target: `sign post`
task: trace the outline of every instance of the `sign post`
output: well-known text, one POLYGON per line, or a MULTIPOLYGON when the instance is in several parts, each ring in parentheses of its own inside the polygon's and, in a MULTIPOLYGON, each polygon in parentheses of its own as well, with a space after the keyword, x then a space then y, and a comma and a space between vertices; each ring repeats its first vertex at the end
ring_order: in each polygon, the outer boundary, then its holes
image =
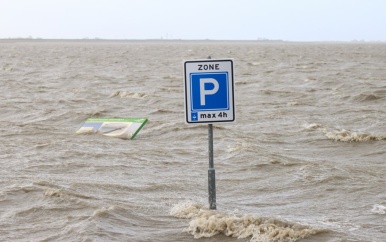
POLYGON ((215 173, 213 155, 213 126, 212 124, 208 124, 208 140, 209 148, 208 146, 209 155, 209 159, 208 178, 208 184, 209 204, 209 208, 212 209, 216 209, 216 194, 215 177, 215 173))
POLYGON ((213 123, 230 122, 235 121, 234 90, 233 59, 223 59, 213 60, 208 60, 184 61, 185 97, 185 121, 189 124, 197 124, 208 123, 209 154, 208 184, 209 200, 209 205, 210 209, 216 209, 216 198, 215 173, 213 155, 213 123))

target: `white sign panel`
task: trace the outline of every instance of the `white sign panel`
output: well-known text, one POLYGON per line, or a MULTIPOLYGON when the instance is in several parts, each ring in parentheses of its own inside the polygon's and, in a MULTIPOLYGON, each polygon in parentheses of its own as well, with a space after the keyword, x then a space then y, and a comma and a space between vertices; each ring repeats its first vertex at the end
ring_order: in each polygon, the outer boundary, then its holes
POLYGON ((233 122, 235 119, 234 92, 234 84, 233 63, 233 59, 224 59, 214 60, 210 59, 206 60, 184 61, 185 93, 185 115, 187 123, 206 123, 229 122, 233 122))

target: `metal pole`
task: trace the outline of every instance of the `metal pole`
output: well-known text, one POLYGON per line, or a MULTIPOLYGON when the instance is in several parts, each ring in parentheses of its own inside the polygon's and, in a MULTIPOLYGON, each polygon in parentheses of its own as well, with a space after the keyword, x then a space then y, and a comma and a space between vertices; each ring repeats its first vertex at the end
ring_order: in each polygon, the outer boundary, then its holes
POLYGON ((212 124, 208 124, 208 130, 209 150, 209 162, 208 177, 208 181, 209 201, 209 208, 212 209, 216 209, 216 194, 215 177, 215 173, 213 157, 213 126, 212 124))
MULTIPOLYGON (((216 209, 216 194, 215 177, 215 173, 213 155, 213 126, 212 124, 208 124, 208 138, 209 144, 208 142, 209 148, 208 147, 209 155, 209 160, 208 179, 208 183, 209 203, 209 208, 212 209, 216 209)), ((207 58, 207 59, 211 59, 211 58, 210 54, 207 58)))

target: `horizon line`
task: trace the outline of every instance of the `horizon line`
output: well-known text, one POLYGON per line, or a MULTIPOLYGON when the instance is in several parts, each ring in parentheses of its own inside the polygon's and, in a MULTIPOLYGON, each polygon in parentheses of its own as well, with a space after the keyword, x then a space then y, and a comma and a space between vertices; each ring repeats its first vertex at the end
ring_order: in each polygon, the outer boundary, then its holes
POLYGON ((178 38, 174 39, 158 38, 146 38, 142 39, 138 38, 128 39, 121 38, 119 39, 101 38, 97 37, 93 38, 86 37, 82 38, 52 38, 30 37, 9 37, 5 38, 0 38, 0 41, 9 40, 13 40, 36 41, 218 41, 222 42, 227 41, 233 42, 231 41, 259 42, 304 42, 302 43, 311 42, 328 42, 333 43, 331 42, 350 43, 386 43, 386 40, 355 40, 357 39, 351 40, 293 40, 271 39, 266 38, 248 39, 211 39, 207 38, 203 39, 182 39, 178 38))

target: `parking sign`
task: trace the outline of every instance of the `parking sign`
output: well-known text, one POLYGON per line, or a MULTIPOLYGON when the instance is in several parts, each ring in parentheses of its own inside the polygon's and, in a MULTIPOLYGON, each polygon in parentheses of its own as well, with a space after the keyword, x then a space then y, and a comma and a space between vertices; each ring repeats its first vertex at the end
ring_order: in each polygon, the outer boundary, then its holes
POLYGON ((185 90, 185 119, 187 123, 205 123, 228 122, 233 122, 235 119, 234 92, 233 59, 225 59, 211 60, 204 60, 184 61, 184 68, 185 90))

